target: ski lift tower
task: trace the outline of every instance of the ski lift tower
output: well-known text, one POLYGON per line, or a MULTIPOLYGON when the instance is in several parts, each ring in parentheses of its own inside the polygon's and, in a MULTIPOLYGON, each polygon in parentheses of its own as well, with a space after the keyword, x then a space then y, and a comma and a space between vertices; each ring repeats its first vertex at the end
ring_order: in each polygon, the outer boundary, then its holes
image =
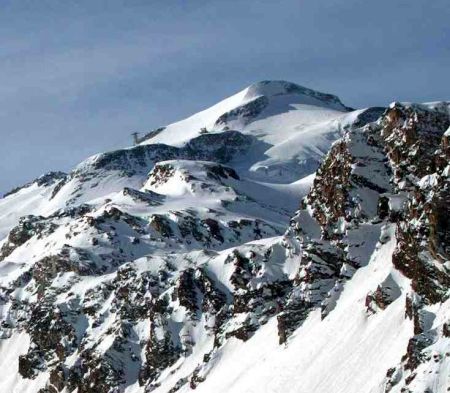
POLYGON ((139 142, 139 132, 134 132, 130 135, 133 137, 133 141, 135 146, 139 144, 140 140, 139 142))

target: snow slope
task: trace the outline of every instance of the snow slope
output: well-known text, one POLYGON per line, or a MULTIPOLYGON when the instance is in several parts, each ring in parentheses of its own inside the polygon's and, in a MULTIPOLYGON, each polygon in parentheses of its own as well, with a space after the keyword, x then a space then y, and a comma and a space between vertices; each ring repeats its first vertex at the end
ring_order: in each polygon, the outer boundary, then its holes
POLYGON ((229 130, 236 130, 255 137, 265 145, 264 149, 255 149, 243 160, 236 164, 239 169, 248 171, 246 175, 256 178, 270 177, 271 181, 282 183, 294 181, 314 171, 322 157, 329 149, 333 141, 342 136, 343 128, 353 121, 362 111, 346 114, 351 110, 341 103, 337 97, 327 94, 317 92, 289 82, 281 81, 264 81, 253 85, 211 107, 188 118, 167 126, 155 134, 150 133, 150 137, 143 137, 142 144, 155 143, 163 143, 175 146, 181 146, 200 134, 204 128, 209 133, 220 133, 229 130))
POLYGON ((158 134, 143 141, 142 143, 163 143, 178 146, 199 135, 203 127, 212 132, 220 132, 227 126, 232 129, 241 130, 251 133, 258 133, 271 132, 265 137, 272 142, 285 140, 287 134, 292 133, 295 126, 299 129, 312 124, 335 117, 350 110, 341 103, 337 97, 321 93, 284 81, 267 81, 259 82, 220 102, 215 105, 188 118, 167 126, 158 134), (241 109, 261 98, 266 98, 262 104, 256 106, 253 111, 245 111, 241 109), (273 130, 273 124, 282 119, 284 124, 277 125, 273 130), (266 127, 264 124, 266 119, 270 122, 266 127), (230 113, 235 116, 222 117, 230 113), (279 115, 283 117, 269 119, 279 115), (255 125, 251 124, 255 122, 260 122, 255 125), (218 122, 221 116, 223 120, 218 122))
POLYGON ((319 310, 311 313, 304 323, 296 332, 287 346, 279 346, 276 331, 276 321, 272 320, 243 345, 237 340, 230 340, 221 350, 217 357, 217 362, 205 382, 198 387, 197 392, 213 392, 271 393, 275 392, 302 393, 312 392, 321 393, 335 392, 342 393, 379 392, 384 381, 386 364, 394 364, 400 361, 413 330, 412 322, 404 318, 405 294, 410 284, 394 270, 390 261, 395 246, 394 227, 388 229, 391 238, 387 243, 379 246, 368 266, 360 269, 345 288, 335 310, 323 322, 319 310), (365 296, 390 274, 394 276, 403 293, 386 311, 380 314, 370 315, 366 313, 365 296))

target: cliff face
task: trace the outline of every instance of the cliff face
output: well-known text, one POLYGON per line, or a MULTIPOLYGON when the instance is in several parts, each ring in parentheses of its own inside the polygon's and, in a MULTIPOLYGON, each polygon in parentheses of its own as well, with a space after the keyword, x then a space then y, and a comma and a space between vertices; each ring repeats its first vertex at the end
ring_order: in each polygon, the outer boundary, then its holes
MULTIPOLYGON (((448 302, 450 283, 449 246, 450 223, 449 206, 449 154, 447 129, 449 125, 448 108, 444 106, 430 107, 394 103, 376 122, 348 133, 345 138, 334 145, 318 171, 311 190, 291 224, 290 238, 295 237, 302 247, 302 297, 309 286, 322 306, 322 315, 329 313, 330 299, 334 304, 343 280, 347 280, 362 264, 351 256, 352 243, 351 234, 355 229, 360 232, 363 225, 373 230, 380 225, 384 228, 395 226, 395 247, 390 257, 395 274, 401 273, 399 283, 390 275, 366 296, 365 303, 368 315, 382 311, 403 294, 405 306, 405 317, 413 321, 414 331, 399 365, 388 369, 383 391, 445 391, 444 386, 448 385, 448 322, 448 302), (310 216, 320 225, 321 243, 309 240, 315 236, 309 227, 310 219, 305 220, 304 216, 310 216), (332 257, 320 258, 325 248, 336 247, 332 257), (409 285, 403 289, 400 282, 407 277, 409 285), (324 284, 329 282, 328 286, 322 289, 324 284)), ((382 234, 379 240, 382 244, 386 239, 382 234)), ((301 317, 294 326, 303 321, 301 317)), ((369 250, 368 257, 374 250, 369 250)))
MULTIPOLYGON (((13 224, 5 218, 1 222, 6 234, 0 246, 0 362, 8 376, 0 385, 5 391, 51 393, 184 392, 256 392, 446 392, 450 387, 450 317, 449 132, 449 104, 394 104, 382 112, 379 108, 349 113, 336 97, 289 85, 272 86, 266 82, 249 90, 250 98, 265 97, 228 109, 212 120, 221 130, 194 137, 183 146, 149 144, 96 156, 79 165, 72 173, 49 175, 5 197, 2 207, 15 206, 27 213, 13 224), (269 137, 251 134, 246 127, 266 112, 275 98, 302 94, 302 101, 342 109, 344 114, 326 126, 340 134, 322 160, 314 176, 292 184, 282 184, 283 173, 271 184, 277 170, 291 171, 293 163, 265 160, 272 152, 269 137), (241 122, 242 129, 231 131, 222 126, 241 122)), ((166 128, 154 136, 163 138, 166 128)), ((290 149, 277 141, 277 148, 290 149)))

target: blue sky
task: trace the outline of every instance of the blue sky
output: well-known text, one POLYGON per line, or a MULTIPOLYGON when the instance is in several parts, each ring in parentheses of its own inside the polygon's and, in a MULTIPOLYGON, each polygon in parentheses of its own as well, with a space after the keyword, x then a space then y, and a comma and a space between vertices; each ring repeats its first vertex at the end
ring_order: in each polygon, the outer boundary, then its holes
POLYGON ((317 0, 237 1, 231 0, 99 1, 2 0, 0 7, 0 194, 49 170, 68 170, 87 156, 102 151, 130 145, 130 131, 145 131, 180 119, 213 104, 258 80, 283 79, 339 96, 346 105, 357 107, 387 104, 393 100, 418 101, 450 100, 450 3, 446 0, 317 0))

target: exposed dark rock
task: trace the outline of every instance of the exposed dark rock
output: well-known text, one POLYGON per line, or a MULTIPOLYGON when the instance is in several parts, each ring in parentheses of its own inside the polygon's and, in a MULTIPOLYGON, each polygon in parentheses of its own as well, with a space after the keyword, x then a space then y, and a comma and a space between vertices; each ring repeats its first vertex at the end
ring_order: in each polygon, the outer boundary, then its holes
POLYGON ((16 188, 4 194, 3 199, 11 195, 15 194, 21 190, 29 187, 35 183, 38 187, 48 187, 58 182, 58 185, 64 183, 68 175, 59 171, 54 172, 49 172, 30 182, 22 186, 16 188))
POLYGON ((151 216, 150 226, 156 231, 159 233, 164 237, 168 238, 172 236, 173 235, 173 231, 171 227, 170 222, 166 217, 162 215, 155 214, 151 216))
POLYGON ((234 120, 241 119, 245 122, 246 121, 252 120, 260 114, 267 106, 269 102, 268 98, 265 96, 261 96, 245 104, 225 113, 218 118, 215 123, 215 126, 219 126, 224 125, 234 120))
POLYGON ((40 238, 48 235, 54 232, 57 227, 57 225, 41 216, 34 216, 30 215, 21 218, 18 225, 11 230, 6 241, 3 245, 0 251, 0 261, 7 257, 17 248, 24 244, 34 236, 40 238))

